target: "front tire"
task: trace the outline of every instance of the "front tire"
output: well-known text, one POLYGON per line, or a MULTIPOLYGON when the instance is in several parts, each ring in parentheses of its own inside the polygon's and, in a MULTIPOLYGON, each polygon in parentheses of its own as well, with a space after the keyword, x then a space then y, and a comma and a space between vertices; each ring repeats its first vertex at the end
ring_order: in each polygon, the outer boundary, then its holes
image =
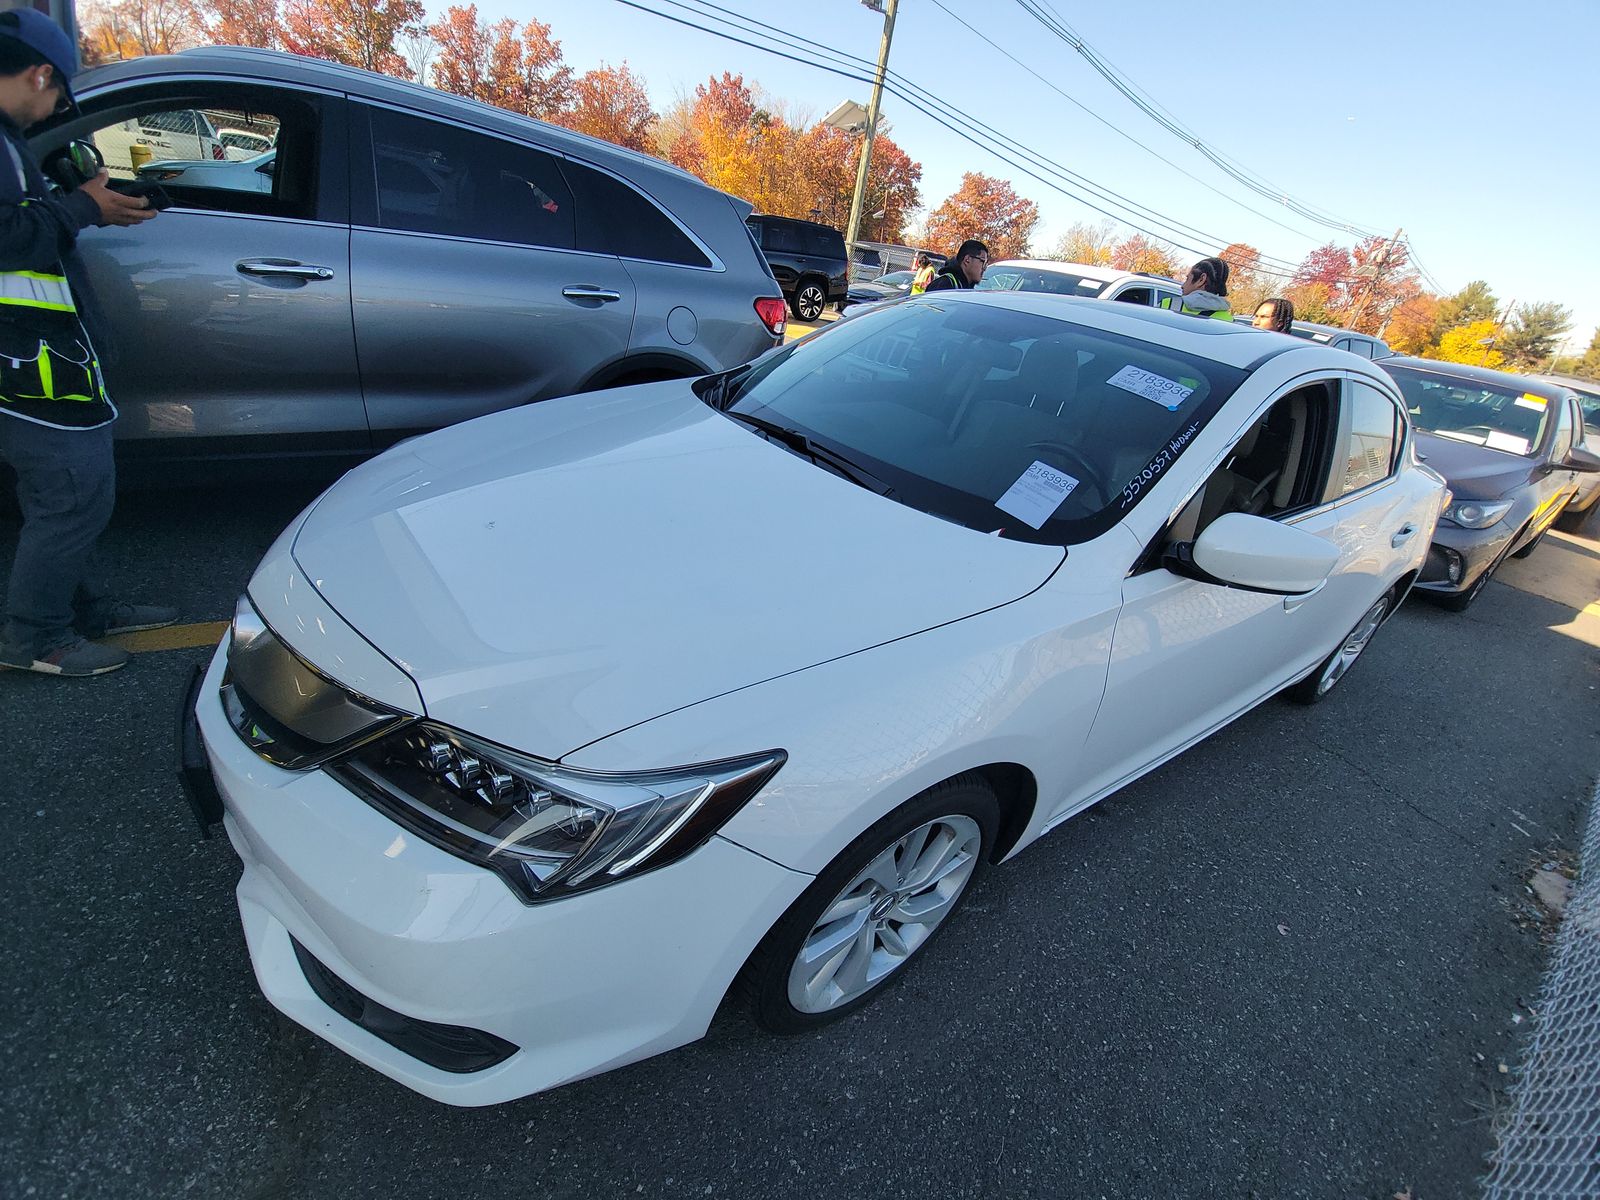
POLYGON ((800 282, 791 300, 791 307, 793 314, 797 319, 810 322, 816 321, 821 315, 826 305, 826 290, 820 282, 814 279, 807 278, 800 282))
POLYGON ((1395 594, 1392 590, 1383 595, 1372 605, 1341 642, 1311 675, 1289 689, 1289 697, 1300 704, 1312 705, 1320 702, 1328 696, 1364 653, 1395 604, 1395 594))
POLYGON ((839 854, 764 938, 741 975, 741 985, 759 1023, 773 1033, 798 1033, 835 1021, 869 1003, 904 974, 904 966, 946 928, 987 861, 999 826, 1000 808, 995 792, 980 775, 965 774, 926 790, 875 824, 839 854))

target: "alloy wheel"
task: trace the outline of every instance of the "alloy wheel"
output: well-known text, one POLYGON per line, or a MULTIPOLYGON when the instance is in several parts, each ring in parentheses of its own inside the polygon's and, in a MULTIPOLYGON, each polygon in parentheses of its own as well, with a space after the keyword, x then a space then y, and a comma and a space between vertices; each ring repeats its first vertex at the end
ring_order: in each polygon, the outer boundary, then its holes
POLYGON ((927 821, 882 850, 835 896, 806 936, 790 969, 787 990, 790 1003, 802 1013, 819 1014, 853 1002, 898 970, 933 933, 955 907, 978 865, 983 843, 983 831, 973 818, 955 813, 927 821))
POLYGON ((1317 696, 1326 695, 1345 675, 1368 646, 1383 620, 1389 608, 1389 598, 1386 594, 1376 602, 1361 619, 1326 665, 1318 681, 1317 696))
POLYGON ((796 303, 800 318, 807 321, 814 321, 820 316, 825 306, 825 297, 820 287, 814 284, 807 284, 798 293, 796 303))

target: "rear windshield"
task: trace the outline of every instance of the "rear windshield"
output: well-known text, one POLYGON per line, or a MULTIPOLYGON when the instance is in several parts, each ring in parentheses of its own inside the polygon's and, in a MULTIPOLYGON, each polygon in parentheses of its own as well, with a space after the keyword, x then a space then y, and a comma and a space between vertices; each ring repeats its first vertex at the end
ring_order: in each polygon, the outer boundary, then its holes
POLYGON ((1002 266, 990 267, 977 286, 977 290, 1035 292, 1086 297, 1097 297, 1107 286, 1106 282, 1063 271, 1002 266))
POLYGON ((1245 372, 1161 346, 1056 319, 932 295, 872 310, 768 356, 702 393, 717 407, 803 435, 828 454, 842 456, 886 487, 892 499, 978 531, 1031 542, 1067 545, 1099 535, 1135 506, 1245 377, 1245 372))
POLYGON ((1388 365, 1384 368, 1396 380, 1405 398, 1413 426, 1440 436, 1520 456, 1530 456, 1542 443, 1552 410, 1560 405, 1539 395, 1405 367, 1388 365))

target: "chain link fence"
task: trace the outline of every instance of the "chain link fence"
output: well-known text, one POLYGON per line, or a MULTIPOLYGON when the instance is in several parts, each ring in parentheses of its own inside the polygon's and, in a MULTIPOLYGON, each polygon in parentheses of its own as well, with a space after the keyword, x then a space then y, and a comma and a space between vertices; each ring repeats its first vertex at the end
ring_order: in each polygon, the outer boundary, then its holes
POLYGON ((1502 1129, 1485 1184, 1487 1200, 1596 1200, 1600 1195, 1600 788, 1597 784, 1580 855, 1578 882, 1569 899, 1543 986, 1524 1066, 1512 1091, 1512 1113, 1502 1129))

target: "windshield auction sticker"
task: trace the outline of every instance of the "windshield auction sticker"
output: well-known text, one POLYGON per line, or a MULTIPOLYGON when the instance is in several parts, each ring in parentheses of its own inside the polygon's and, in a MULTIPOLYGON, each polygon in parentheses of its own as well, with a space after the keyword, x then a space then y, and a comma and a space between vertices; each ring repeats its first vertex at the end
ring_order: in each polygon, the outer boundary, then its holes
POLYGON ((1053 515, 1060 505, 1079 484, 1079 480, 1036 460, 994 504, 1000 510, 1018 518, 1034 529, 1039 529, 1053 515))
POLYGON ((1546 398, 1529 393, 1525 393, 1514 401, 1515 405, 1543 412, 1547 404, 1546 398))
POLYGON ((1112 385, 1155 402, 1175 412, 1187 398, 1193 394, 1194 388, 1128 364, 1110 377, 1107 382, 1112 385))

